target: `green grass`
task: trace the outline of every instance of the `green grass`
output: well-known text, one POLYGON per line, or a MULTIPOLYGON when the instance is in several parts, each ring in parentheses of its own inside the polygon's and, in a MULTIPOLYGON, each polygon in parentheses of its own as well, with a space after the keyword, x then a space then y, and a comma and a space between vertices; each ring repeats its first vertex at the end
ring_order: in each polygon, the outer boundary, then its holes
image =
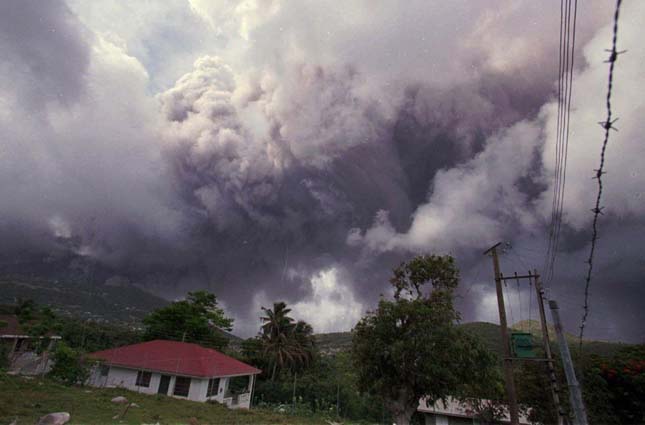
POLYGON ((297 416, 293 416, 262 409, 240 410, 230 410, 221 405, 180 400, 162 396, 140 394, 122 389, 100 389, 89 387, 67 387, 46 379, 27 379, 23 377, 0 375, 0 424, 10 423, 17 418, 19 424, 34 424, 40 417, 49 413, 65 411, 71 414, 71 424, 161 424, 188 424, 192 417, 200 424, 325 424, 324 418, 297 416), (124 410, 124 406, 112 403, 111 399, 120 395, 124 396, 141 407, 130 407, 122 421, 112 418, 124 410))

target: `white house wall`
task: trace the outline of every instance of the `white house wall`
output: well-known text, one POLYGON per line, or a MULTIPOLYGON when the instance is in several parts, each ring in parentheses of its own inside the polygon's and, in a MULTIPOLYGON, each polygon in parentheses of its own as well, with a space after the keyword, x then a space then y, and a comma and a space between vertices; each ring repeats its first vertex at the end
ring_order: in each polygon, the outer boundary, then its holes
MULTIPOLYGON (((250 408, 250 396, 255 379, 250 375, 248 393, 238 396, 238 404, 232 405, 232 399, 224 397, 227 392, 231 377, 220 377, 218 390, 217 394, 211 397, 207 397, 209 379, 191 377, 191 382, 188 397, 180 397, 173 394, 176 380, 176 376, 167 374, 171 377, 168 388, 168 396, 194 401, 203 402, 210 400, 216 401, 227 405, 232 408, 250 408)), ((136 385, 137 370, 123 368, 116 366, 110 366, 107 376, 101 376, 100 372, 100 368, 97 364, 92 370, 87 383, 92 386, 99 387, 118 387, 145 394, 157 394, 162 374, 154 372, 152 372, 150 383, 148 387, 140 387, 136 385)))
POLYGON ((152 373, 150 383, 148 387, 140 387, 136 385, 137 370, 134 370, 111 366, 109 370, 105 386, 110 387, 121 387, 145 394, 156 394, 157 392, 160 380, 160 374, 156 373, 152 373))
MULTIPOLYGON (((89 385, 103 387, 119 387, 145 394, 157 394, 162 374, 158 373, 152 372, 149 387, 136 386, 137 370, 129 369, 113 366, 111 366, 108 373, 107 377, 100 376, 100 368, 95 368, 92 373, 88 382, 89 385)), ((191 378, 188 397, 173 396, 176 377, 170 374, 171 377, 168 389, 168 395, 177 398, 195 401, 205 401, 206 399, 208 380, 197 378, 191 378)))

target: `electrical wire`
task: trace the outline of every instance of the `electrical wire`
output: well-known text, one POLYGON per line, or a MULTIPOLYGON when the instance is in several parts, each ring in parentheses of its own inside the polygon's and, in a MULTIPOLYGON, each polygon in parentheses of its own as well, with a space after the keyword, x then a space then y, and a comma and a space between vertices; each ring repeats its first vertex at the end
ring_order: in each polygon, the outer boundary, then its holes
POLYGON ((553 188, 553 192, 551 220, 544 268, 545 272, 545 284, 549 286, 553 278, 560 237, 564 204, 564 199, 570 129, 570 115, 573 86, 573 72, 575 49, 575 38, 577 15, 577 0, 561 0, 560 34, 558 80, 558 107, 556 125, 555 173, 553 188))

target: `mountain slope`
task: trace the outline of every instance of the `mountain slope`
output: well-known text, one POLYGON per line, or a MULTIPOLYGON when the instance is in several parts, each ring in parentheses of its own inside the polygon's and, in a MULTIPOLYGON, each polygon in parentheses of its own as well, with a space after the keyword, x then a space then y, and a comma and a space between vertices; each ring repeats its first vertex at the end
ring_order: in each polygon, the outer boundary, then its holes
MULTIPOLYGON (((499 325, 485 322, 471 322, 458 325, 463 329, 475 336, 491 351, 501 356, 502 352, 501 334, 499 325)), ((336 333, 315 334, 316 341, 320 350, 324 354, 332 354, 336 352, 349 350, 351 347, 351 332, 338 332, 336 333)), ((628 344, 616 342, 596 341, 587 340, 583 342, 583 350, 588 353, 591 353, 603 356, 610 356, 628 344)), ((542 340, 540 326, 537 321, 522 321, 513 326, 514 330, 527 331, 530 329, 533 336, 534 345, 541 346, 542 340)), ((575 355, 578 345, 577 337, 571 334, 565 333, 572 355, 575 355)), ((553 350, 557 352, 557 345, 555 331, 551 325, 547 325, 549 332, 549 336, 553 350)), ((513 329, 509 329, 509 333, 513 331, 513 329)))
POLYGON ((49 280, 16 276, 2 276, 0 280, 0 304, 14 304, 20 299, 31 299, 40 305, 48 306, 58 313, 85 319, 93 319, 99 321, 109 321, 128 322, 139 321, 148 313, 154 309, 167 305, 168 301, 140 289, 132 285, 106 284, 96 284, 63 280, 49 280))

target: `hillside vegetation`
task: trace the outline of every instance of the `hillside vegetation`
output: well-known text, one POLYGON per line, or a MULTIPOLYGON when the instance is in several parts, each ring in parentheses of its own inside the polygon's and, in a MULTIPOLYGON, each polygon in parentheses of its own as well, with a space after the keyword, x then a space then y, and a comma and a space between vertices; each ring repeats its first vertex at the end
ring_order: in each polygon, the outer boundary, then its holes
POLYGON ((154 309, 167 305, 167 301, 132 285, 102 284, 69 280, 49 280, 7 275, 0 277, 0 304, 14 304, 21 299, 30 299, 41 305, 47 305, 56 312, 67 316, 98 321, 139 322, 144 316, 154 309))
MULTIPOLYGON (((463 329, 478 337, 487 348, 500 356, 502 355, 502 347, 500 329, 499 325, 486 322, 469 322, 460 325, 463 329)), ((316 341, 321 353, 328 354, 349 350, 351 347, 351 332, 338 332, 334 333, 316 334, 316 341)), ((629 346, 629 344, 614 342, 586 340, 583 343, 583 352, 590 354, 596 354, 605 357, 613 355, 622 348, 629 346)), ((539 322, 535 321, 523 321, 513 325, 513 329, 509 329, 509 333, 515 330, 520 330, 525 332, 530 329, 534 339, 534 343, 541 346, 542 342, 542 337, 539 322)), ((578 340, 576 336, 565 333, 572 355, 577 351, 578 345, 578 340)), ((550 339, 555 350, 557 350, 556 341, 555 330, 551 325, 547 325, 550 339)))

